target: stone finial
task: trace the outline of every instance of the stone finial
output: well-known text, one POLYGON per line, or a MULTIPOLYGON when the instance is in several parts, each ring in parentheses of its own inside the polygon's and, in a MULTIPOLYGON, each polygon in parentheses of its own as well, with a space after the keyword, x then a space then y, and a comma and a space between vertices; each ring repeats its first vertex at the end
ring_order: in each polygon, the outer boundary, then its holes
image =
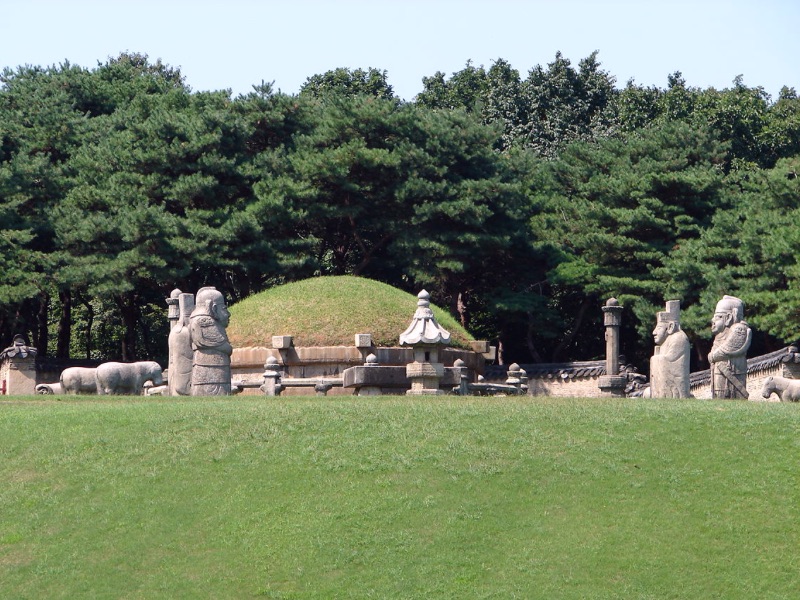
POLYGON ((172 291, 170 295, 166 300, 168 307, 168 320, 172 322, 173 326, 180 316, 179 302, 179 298, 181 294, 181 290, 176 288, 172 291))
POLYGON ((411 323, 405 332, 401 333, 399 341, 401 346, 412 346, 420 344, 431 344, 448 345, 450 342, 451 334, 439 325, 430 307, 430 295, 426 290, 422 290, 418 295, 418 299, 417 308, 411 323))

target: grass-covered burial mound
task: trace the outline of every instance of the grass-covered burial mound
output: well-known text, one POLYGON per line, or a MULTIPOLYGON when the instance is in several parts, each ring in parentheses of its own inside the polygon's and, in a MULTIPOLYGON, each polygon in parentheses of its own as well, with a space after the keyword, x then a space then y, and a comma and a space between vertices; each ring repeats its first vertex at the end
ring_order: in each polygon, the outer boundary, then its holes
MULTIPOLYGON (((231 317, 228 334, 234 348, 261 346, 269 347, 273 335, 293 335, 295 346, 327 346, 352 345, 356 333, 370 333, 376 346, 396 346, 400 335, 408 326, 415 312, 417 300, 416 296, 377 281, 351 276, 327 276, 281 285, 247 298, 231 307, 231 317)), ((448 312, 432 303, 431 307, 438 322, 452 334, 451 346, 468 349, 468 341, 474 339, 448 312)), ((436 290, 429 290, 432 300, 436 300, 436 290)))

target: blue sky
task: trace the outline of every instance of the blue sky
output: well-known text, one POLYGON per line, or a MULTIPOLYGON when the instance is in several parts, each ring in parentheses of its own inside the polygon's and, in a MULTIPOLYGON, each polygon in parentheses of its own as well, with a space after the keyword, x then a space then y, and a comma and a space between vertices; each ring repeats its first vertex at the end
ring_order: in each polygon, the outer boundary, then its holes
POLYGON ((152 1, 118 2, 114 0, 0 0, 0 12, 4 23, 0 32, 0 68, 28 64, 44 66, 68 62, 90 68, 123 51, 144 53, 180 69, 193 90, 230 89, 234 96, 248 92, 263 80, 288 93, 296 93, 307 77, 339 67, 385 69, 396 94, 409 101, 422 89, 422 78, 441 71, 448 75, 463 68, 468 60, 487 67, 500 57, 506 60, 524 76, 535 65, 547 66, 558 50, 575 65, 596 49, 603 69, 616 77, 619 88, 632 78, 641 84, 666 87, 668 74, 681 70, 689 86, 727 88, 738 74, 747 86, 761 86, 774 97, 784 84, 800 92, 800 3, 796 0, 727 1, 575 0, 302 0, 152 1))

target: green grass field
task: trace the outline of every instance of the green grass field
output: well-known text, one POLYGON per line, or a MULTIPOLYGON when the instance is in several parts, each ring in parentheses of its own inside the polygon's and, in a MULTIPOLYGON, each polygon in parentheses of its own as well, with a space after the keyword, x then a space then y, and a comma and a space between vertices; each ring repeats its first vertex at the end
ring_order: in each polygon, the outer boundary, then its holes
POLYGON ((365 398, 99 399, 87 397, 66 401, 28 399, 0 404, 0 596, 4 598, 499 598, 800 599, 800 405, 737 402, 547 399, 365 398))

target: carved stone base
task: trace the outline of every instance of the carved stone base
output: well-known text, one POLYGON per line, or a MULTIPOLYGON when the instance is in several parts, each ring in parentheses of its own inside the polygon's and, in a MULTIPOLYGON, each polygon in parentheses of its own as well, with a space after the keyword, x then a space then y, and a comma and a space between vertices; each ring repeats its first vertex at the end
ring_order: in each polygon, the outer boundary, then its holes
POLYGON ((411 383, 411 389, 406 392, 407 395, 439 395, 443 393, 439 388, 440 382, 444 374, 444 367, 442 363, 413 362, 406 365, 406 374, 411 383))
POLYGON ((605 395, 613 397, 625 397, 625 387, 627 383, 627 377, 623 375, 605 375, 599 377, 598 386, 605 395))
POLYGON ((412 389, 406 391, 406 395, 411 395, 409 396, 418 395, 443 395, 447 392, 439 389, 423 388, 416 389, 412 388, 412 389))

